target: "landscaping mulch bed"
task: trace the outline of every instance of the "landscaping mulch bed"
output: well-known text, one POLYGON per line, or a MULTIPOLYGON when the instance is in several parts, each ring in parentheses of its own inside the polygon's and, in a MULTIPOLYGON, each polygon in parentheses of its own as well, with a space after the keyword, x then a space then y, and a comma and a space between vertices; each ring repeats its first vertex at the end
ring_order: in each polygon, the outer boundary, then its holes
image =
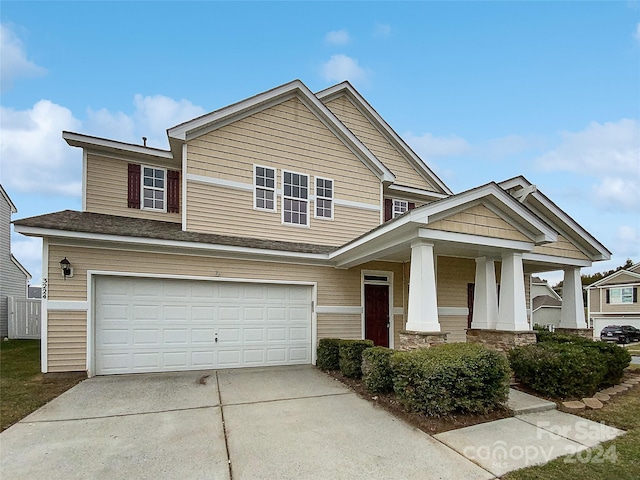
POLYGON ((458 414, 449 416, 437 417, 427 416, 423 414, 414 412, 407 412, 403 406, 393 393, 387 394, 372 394, 367 388, 362 381, 345 377, 340 371, 328 371, 327 374, 346 385, 362 398, 368 401, 376 406, 385 410, 415 427, 430 435, 505 418, 514 416, 512 411, 506 408, 483 415, 475 414, 458 414))

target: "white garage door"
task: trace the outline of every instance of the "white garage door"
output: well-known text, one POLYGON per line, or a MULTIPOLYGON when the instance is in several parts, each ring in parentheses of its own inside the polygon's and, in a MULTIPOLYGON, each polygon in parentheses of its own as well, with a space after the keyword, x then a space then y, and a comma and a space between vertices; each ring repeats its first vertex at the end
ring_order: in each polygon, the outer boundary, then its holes
POLYGON ((105 276, 97 278, 95 286, 95 354, 97 374, 111 374, 299 364, 311 364, 311 287, 286 285, 159 279, 105 276))

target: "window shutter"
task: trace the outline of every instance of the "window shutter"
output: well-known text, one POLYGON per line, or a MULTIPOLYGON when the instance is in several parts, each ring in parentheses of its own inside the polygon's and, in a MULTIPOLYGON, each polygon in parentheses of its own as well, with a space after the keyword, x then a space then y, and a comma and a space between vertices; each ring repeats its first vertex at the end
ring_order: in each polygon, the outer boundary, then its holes
POLYGON ((128 164, 128 208, 133 208, 140 209, 141 190, 141 166, 138 164, 128 164))
POLYGON ((167 173, 167 211, 170 213, 180 213, 179 201, 180 195, 179 196, 180 188, 180 174, 178 171, 169 170, 167 173))
POLYGON ((392 213, 393 205, 393 201, 390 199, 384 199, 384 222, 388 221, 392 219, 393 211, 392 213))
POLYGON ((608 288, 606 291, 606 303, 609 304, 610 302, 610 291, 608 288))
POLYGON ((416 208, 416 207, 415 203, 411 202, 408 202, 408 210, 411 210, 416 208))
POLYGON ((633 289, 633 303, 638 303, 638 289, 639 288, 635 287, 633 289))

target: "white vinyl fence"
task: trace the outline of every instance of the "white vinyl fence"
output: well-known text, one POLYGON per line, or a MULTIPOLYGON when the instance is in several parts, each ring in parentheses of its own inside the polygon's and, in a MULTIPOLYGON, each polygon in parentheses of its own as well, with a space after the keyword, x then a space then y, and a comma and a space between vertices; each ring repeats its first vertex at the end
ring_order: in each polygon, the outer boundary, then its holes
POLYGON ((28 299, 24 298, 8 297, 8 337, 11 339, 41 339, 41 299, 28 299))

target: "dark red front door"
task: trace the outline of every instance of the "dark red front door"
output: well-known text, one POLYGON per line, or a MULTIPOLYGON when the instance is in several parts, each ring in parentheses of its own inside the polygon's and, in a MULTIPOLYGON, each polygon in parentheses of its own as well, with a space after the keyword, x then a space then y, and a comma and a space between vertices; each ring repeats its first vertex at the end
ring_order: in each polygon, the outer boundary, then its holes
POLYGON ((388 285, 375 285, 365 284, 365 338, 373 341, 375 345, 389 347, 389 289, 388 285))

